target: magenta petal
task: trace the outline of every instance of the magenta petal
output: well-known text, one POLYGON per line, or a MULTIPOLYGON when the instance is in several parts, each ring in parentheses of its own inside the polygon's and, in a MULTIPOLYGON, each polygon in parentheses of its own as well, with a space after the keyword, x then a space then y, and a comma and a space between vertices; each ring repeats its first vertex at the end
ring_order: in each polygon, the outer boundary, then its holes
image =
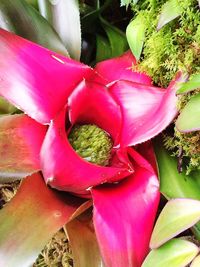
POLYGON ((68 101, 69 105, 69 117, 72 124, 79 123, 89 123, 98 125, 99 127, 103 129, 111 135, 115 144, 119 141, 119 136, 121 129, 121 112, 120 107, 114 100, 111 94, 110 94, 105 86, 98 84, 94 82, 82 81, 73 92, 70 96, 68 101))
POLYGON ((132 71, 132 67, 136 64, 136 60, 131 51, 127 51, 127 52, 122 55, 122 56, 107 60, 101 62, 96 65, 95 70, 105 79, 106 83, 108 83, 117 80, 129 80, 129 81, 151 85, 151 78, 147 75, 144 73, 139 72, 135 71, 132 71))
POLYGON ((129 166, 129 162, 126 163, 122 162, 120 167, 102 167, 88 162, 82 159, 73 149, 68 141, 67 136, 65 129, 65 110, 63 110, 55 120, 51 122, 50 126, 47 133, 42 147, 41 154, 41 158, 43 174, 46 181, 51 186, 60 190, 67 191, 79 194, 83 194, 90 193, 86 190, 93 186, 109 181, 115 181, 123 178, 130 174, 132 171, 129 166))
POLYGON ((94 202, 94 221, 95 229, 101 252, 105 262, 106 266, 113 267, 122 267, 126 266, 135 267, 141 267, 143 261, 149 250, 149 242, 154 222, 159 201, 159 187, 157 178, 155 174, 149 166, 151 166, 142 157, 132 150, 131 152, 131 156, 136 159, 137 163, 135 163, 135 173, 118 184, 112 185, 105 185, 92 189, 92 194, 94 202))
POLYGON ((87 66, 79 63, 68 58, 64 57, 13 34, 1 29, 0 30, 0 44, 1 48, 0 55, 0 95, 4 96, 9 101, 24 111, 33 118, 42 123, 48 123, 66 103, 67 98, 77 84, 84 78, 90 77, 94 72, 87 66))
POLYGON ((33 172, 40 170, 40 157, 39 157, 41 146, 45 136, 46 132, 46 127, 38 123, 26 115, 12 115, 2 116, 0 119, 0 174, 1 180, 13 177, 14 178, 22 178, 33 172))
POLYGON ((166 128, 173 120, 177 114, 177 103, 176 90, 178 89, 180 82, 187 78, 180 73, 179 72, 174 81, 172 81, 167 89, 163 89, 151 86, 144 85, 130 82, 126 81, 121 81, 117 82, 110 87, 110 91, 121 106, 122 111, 123 121, 121 140, 121 146, 129 146, 144 142, 150 139, 158 134, 166 128))

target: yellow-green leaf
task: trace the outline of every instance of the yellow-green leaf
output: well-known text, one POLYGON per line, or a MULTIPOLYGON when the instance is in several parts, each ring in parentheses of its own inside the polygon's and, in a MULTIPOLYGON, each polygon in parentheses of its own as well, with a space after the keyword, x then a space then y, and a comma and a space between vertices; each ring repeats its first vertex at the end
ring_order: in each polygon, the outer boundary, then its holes
POLYGON ((154 249, 159 247, 172 238, 176 236, 185 230, 191 227, 200 220, 200 201, 191 199, 173 199, 168 202, 163 209, 160 214, 158 218, 151 237, 150 246, 153 250, 154 249))
POLYGON ((185 240, 179 239, 173 239, 168 242, 159 248, 151 251, 146 258, 142 265, 142 267, 168 267, 166 266, 173 267, 184 267, 192 261, 194 257, 198 254, 199 250, 197 246, 191 242, 185 240))

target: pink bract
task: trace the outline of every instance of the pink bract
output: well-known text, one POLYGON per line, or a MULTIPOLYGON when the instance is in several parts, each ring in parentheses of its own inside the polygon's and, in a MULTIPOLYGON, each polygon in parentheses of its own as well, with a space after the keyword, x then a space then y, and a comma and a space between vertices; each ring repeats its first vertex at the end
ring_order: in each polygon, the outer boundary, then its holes
MULTIPOLYGON (((132 65, 136 65, 136 60, 129 51, 120 57, 99 63, 95 69, 50 51, 4 30, 0 30, 0 43, 1 47, 0 60, 0 95, 24 111, 28 115, 22 115, 30 122, 30 129, 24 128, 28 125, 22 121, 18 126, 19 135, 15 134, 15 143, 23 136, 30 152, 23 160, 29 160, 36 159, 36 163, 32 165, 32 172, 37 171, 41 163, 41 168, 45 181, 54 188, 87 197, 93 197, 94 203, 94 222, 97 236, 106 267, 139 267, 147 253, 149 241, 159 200, 159 189, 152 147, 145 144, 140 146, 143 156, 137 153, 130 146, 149 140, 166 128, 176 115, 176 91, 179 81, 184 78, 179 74, 166 90, 152 86, 150 77, 146 74, 132 71, 132 65), (103 167, 85 161, 75 152, 68 141, 67 136, 71 128, 76 123, 82 124, 93 123, 108 132, 112 138, 114 143, 110 165, 103 167), (43 124, 49 124, 46 134, 46 128, 43 124), (36 120, 34 122, 28 116, 36 120)), ((1 136, 6 135, 5 121, 0 131, 1 136)), ((0 155, 5 152, 2 140, 0 146, 0 155)), ((11 159, 10 170, 16 164, 11 159)), ((8 163, 11 158, 7 158, 8 163)), ((24 167, 22 163, 22 173, 24 167)))

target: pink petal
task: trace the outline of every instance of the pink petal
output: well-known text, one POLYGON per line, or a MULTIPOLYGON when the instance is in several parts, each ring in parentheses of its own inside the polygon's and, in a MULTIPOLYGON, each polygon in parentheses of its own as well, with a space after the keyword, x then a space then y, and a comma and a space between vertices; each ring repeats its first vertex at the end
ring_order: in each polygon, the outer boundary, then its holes
POLYGON ((0 59, 0 94, 13 104, 20 108, 33 118, 42 123, 48 123, 63 107, 66 102, 67 98, 74 88, 83 78, 90 77, 94 72, 87 66, 79 63, 68 58, 64 57, 24 39, 8 32, 4 30, 0 29, 0 44, 1 48, 0 59))
MULTIPOLYGON (((113 167, 102 167, 88 162, 81 158, 73 149, 68 141, 66 132, 65 127, 65 110, 63 110, 55 120, 51 122, 50 126, 47 133, 42 147, 41 154, 41 158, 43 174, 46 181, 49 184, 53 187, 63 191, 67 191, 79 194, 87 194, 90 192, 85 190, 93 186, 109 181, 115 181, 123 178, 130 174, 133 171, 130 168, 130 163, 119 160, 117 160, 121 162, 116 165, 116 160, 113 167)), ((123 157, 124 160, 127 157, 123 157)))
POLYGON ((149 242, 154 222, 159 201, 159 187, 157 178, 149 164, 138 153, 131 149, 130 150, 131 157, 136 160, 134 164, 135 172, 129 178, 125 179, 118 184, 112 185, 105 185, 92 189, 92 194, 94 202, 94 223, 97 236, 103 258, 106 266, 113 267, 122 267, 126 266, 133 267, 141 267, 143 261, 149 250, 149 242))
POLYGON ((101 62, 96 65, 95 70, 103 77, 104 77, 106 83, 108 83, 117 80, 129 80, 129 81, 151 85, 151 78, 147 75, 144 73, 139 72, 135 71, 132 71, 132 67, 136 64, 136 60, 131 51, 127 51, 127 52, 122 55, 122 56, 107 60, 101 62))
POLYGON ((46 132, 46 127, 36 122, 32 119, 26 115, 14 115, 2 116, 0 119, 0 173, 1 180, 4 176, 5 180, 12 177, 15 178, 22 178, 31 173, 40 170, 40 160, 39 156, 42 143, 44 139, 46 132))
POLYGON ((115 142, 117 144, 121 127, 121 112, 120 107, 114 100, 109 92, 105 86, 93 82, 82 81, 69 97, 68 106, 69 104, 69 116, 71 124, 82 123, 88 123, 95 124, 110 134, 115 142))
POLYGON ((177 114, 177 109, 176 105, 177 103, 176 90, 178 89, 180 82, 185 80, 186 77, 179 72, 174 81, 172 81, 167 89, 163 89, 151 86, 144 85, 130 82, 126 81, 119 81, 110 87, 110 91, 113 95, 116 100, 121 106, 122 111, 123 121, 121 140, 121 146, 129 146, 144 142, 150 139, 158 134, 166 128, 173 120, 177 114))
POLYGON ((139 154, 143 156, 142 157, 150 163, 153 168, 155 173, 157 174, 157 166, 156 157, 153 146, 151 141, 147 141, 147 142, 137 145, 136 149, 139 154))

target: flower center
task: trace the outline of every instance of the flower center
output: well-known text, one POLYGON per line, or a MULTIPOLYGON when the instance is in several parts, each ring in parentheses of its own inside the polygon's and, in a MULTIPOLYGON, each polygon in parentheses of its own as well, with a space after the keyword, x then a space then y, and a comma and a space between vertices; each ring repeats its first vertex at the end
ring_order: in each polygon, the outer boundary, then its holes
POLYGON ((76 152, 84 159, 90 162, 98 165, 105 166, 109 164, 109 161, 111 156, 111 152, 113 144, 111 137, 103 130, 95 125, 90 124, 86 124, 84 125, 75 125, 71 130, 68 137, 71 145, 76 152))

